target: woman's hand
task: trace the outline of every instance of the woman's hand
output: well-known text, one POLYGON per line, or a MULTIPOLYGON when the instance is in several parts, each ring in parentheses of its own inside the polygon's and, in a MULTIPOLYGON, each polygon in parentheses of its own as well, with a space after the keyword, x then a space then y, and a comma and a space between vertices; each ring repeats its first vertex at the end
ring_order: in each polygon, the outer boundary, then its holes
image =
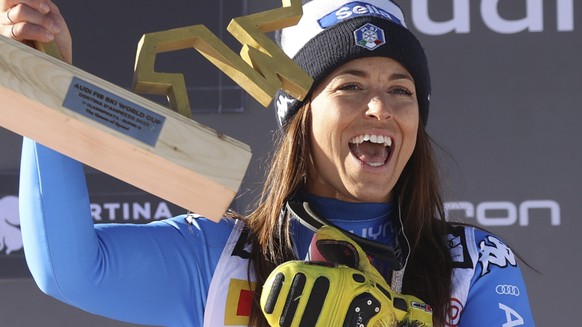
POLYGON ((261 294, 260 305, 267 320, 271 326, 313 326, 317 327, 338 326, 367 326, 371 327, 390 326, 399 326, 433 327, 431 307, 414 296, 400 294, 392 290, 382 276, 370 262, 367 255, 359 245, 340 230, 330 226, 322 226, 315 235, 315 245, 321 261, 288 261, 276 267, 266 280, 261 294))
POLYGON ((59 49, 64 61, 68 63, 72 63, 72 45, 71 36, 65 21, 58 8, 51 0, 0 0, 0 34, 27 44, 32 44, 33 41, 38 41, 44 43, 54 41, 59 49))

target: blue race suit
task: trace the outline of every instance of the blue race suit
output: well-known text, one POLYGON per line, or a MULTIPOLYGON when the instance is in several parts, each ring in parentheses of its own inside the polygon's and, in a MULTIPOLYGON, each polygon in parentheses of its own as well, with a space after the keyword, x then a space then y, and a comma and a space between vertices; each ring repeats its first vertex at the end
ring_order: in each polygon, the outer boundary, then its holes
MULTIPOLYGON (((43 291, 60 300, 89 312, 119 320, 141 324, 163 326, 203 326, 210 284, 226 243, 235 225, 235 220, 227 219, 214 223, 203 218, 191 220, 184 215, 144 225, 128 224, 93 224, 82 164, 25 138, 23 146, 20 195, 21 201, 21 226, 27 262, 35 280, 43 291)), ((452 301, 451 326, 477 327, 508 326, 534 326, 523 278, 511 250, 494 236, 472 228, 453 228, 448 240, 455 267, 453 275, 454 291, 452 301)), ((357 204, 312 197, 313 204, 320 214, 342 228, 387 244, 393 244, 393 226, 387 219, 391 204, 357 204)), ((297 226, 294 237, 298 256, 304 256, 312 236, 310 231, 297 226)))

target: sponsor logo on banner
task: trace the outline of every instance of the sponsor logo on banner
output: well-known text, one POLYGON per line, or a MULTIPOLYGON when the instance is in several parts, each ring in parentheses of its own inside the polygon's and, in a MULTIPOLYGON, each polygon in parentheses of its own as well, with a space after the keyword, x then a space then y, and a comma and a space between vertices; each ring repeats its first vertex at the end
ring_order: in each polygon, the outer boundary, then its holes
MULTIPOLYGON (((569 32, 574 31, 575 22, 574 9, 574 0, 535 0, 519 1, 513 8, 524 13, 521 17, 513 19, 507 19, 506 9, 499 5, 500 0, 483 0, 479 1, 465 0, 456 0, 452 2, 451 18, 447 20, 433 20, 429 6, 430 0, 411 0, 411 14, 408 18, 420 33, 428 35, 442 35, 450 33, 463 34, 470 33, 474 24, 484 24, 490 31, 501 34, 513 34, 523 32, 542 32, 546 31, 569 32), (472 5, 478 7, 481 19, 477 21, 470 16, 473 11, 472 5), (550 2, 551 10, 543 10, 548 8, 545 2, 550 2), (556 24, 551 26, 546 21, 556 24), (550 18, 550 14, 556 15, 550 18)), ((318 22, 322 28, 330 27, 344 20, 364 15, 376 16, 388 19, 400 25, 405 25, 399 19, 387 11, 366 3, 356 1, 347 4, 321 18, 318 22)))
POLYGON ((532 224, 540 225, 549 223, 550 226, 561 226, 561 208, 558 202, 551 200, 527 200, 518 204, 508 201, 488 201, 475 204, 471 202, 463 201, 445 202, 445 216, 449 221, 452 216, 465 220, 474 218, 480 226, 511 226, 515 225, 522 226, 529 226, 532 224))
MULTIPOLYGON (((164 219, 172 217, 180 213, 176 207, 164 201, 160 200, 156 201, 101 202, 95 202, 90 204, 92 217, 95 223, 120 222, 146 223, 150 221, 164 219)), ((0 255, 10 255, 22 250, 23 246, 20 228, 20 223, 18 197, 13 195, 9 195, 0 198, 0 255)))
MULTIPOLYGON (((173 217, 180 214, 186 214, 186 210, 101 173, 88 173, 86 177, 91 200, 90 209, 94 223, 124 223, 128 222, 140 224, 162 219, 173 217)), ((16 278, 29 277, 30 273, 25 262, 20 224, 20 218, 18 192, 18 172, 0 172, 0 268, 0 278, 16 278)))
POLYGON ((113 202, 91 203, 91 213, 95 222, 122 222, 146 220, 158 220, 172 217, 173 215, 167 202, 163 201, 155 202, 145 201, 147 202, 113 202))
POLYGON ((475 11, 470 5, 477 6, 480 11, 481 23, 494 32, 502 34, 511 34, 523 32, 542 32, 546 30, 561 32, 570 32, 574 30, 575 23, 574 14, 574 0, 538 0, 516 1, 514 5, 521 12, 526 12, 518 19, 506 19, 507 13, 504 12, 503 6, 499 6, 500 0, 483 0, 479 1, 467 0, 454 0, 452 6, 452 18, 445 21, 436 21, 432 19, 429 7, 429 0, 411 0, 411 20, 418 31, 427 35, 442 35, 450 33, 470 33, 472 26, 476 22, 471 20, 471 12, 475 11), (547 26, 546 20, 555 22, 556 26, 547 26), (551 3, 552 9, 545 12, 548 7, 545 2, 551 3), (555 13, 556 17, 549 17, 549 13, 555 13))
POLYGON ((14 196, 7 196, 0 198, 0 255, 4 254, 9 255, 22 249, 23 245, 20 230, 19 208, 18 203, 18 197, 14 196))

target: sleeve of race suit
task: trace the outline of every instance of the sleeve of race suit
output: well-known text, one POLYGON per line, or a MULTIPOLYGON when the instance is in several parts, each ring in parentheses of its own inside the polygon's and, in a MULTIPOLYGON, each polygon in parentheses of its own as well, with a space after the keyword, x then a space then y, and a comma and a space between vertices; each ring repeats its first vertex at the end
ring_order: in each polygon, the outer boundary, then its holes
POLYGON ((26 258, 30 271, 42 291, 64 302, 93 313, 120 320, 137 323, 170 326, 201 326, 208 288, 215 266, 230 230, 229 222, 205 223, 203 218, 192 225, 185 223, 184 216, 148 224, 104 224, 94 225, 90 210, 89 197, 82 164, 30 140, 24 139, 21 165, 20 198, 21 227, 26 258))
MULTIPOLYGON (((464 327, 497 327, 518 326, 531 327, 535 326, 530 306, 525 282, 516 257, 510 248, 496 236, 478 229, 470 228, 475 233, 466 233, 474 236, 474 240, 467 240, 474 244, 476 262, 472 262, 474 269, 466 269, 473 272, 464 307, 458 299, 453 298, 451 312, 453 325, 464 327)), ((463 273, 463 269, 458 269, 452 282, 459 282, 454 278, 460 278, 463 273)))

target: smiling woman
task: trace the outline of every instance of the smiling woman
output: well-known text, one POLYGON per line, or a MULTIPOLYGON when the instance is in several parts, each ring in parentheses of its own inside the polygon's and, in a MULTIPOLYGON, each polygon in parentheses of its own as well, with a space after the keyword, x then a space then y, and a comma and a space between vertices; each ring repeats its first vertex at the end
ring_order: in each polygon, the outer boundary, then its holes
MULTIPOLYGON (((313 0, 303 5, 303 16, 297 25, 283 30, 278 37, 282 49, 313 78, 314 83, 305 100, 298 100, 280 90, 276 103, 280 127, 273 157, 258 205, 248 214, 230 212, 217 224, 191 213, 145 225, 119 224, 93 225, 82 165, 28 139, 24 143, 21 168, 21 221, 25 250, 30 269, 41 289, 55 297, 90 312, 125 321, 162 326, 354 326, 443 326, 485 327, 496 326, 534 326, 524 282, 514 254, 500 239, 480 229, 446 223, 430 141, 426 131, 431 91, 427 61, 421 44, 405 25, 404 13, 390 0, 313 0), (496 292, 497 285, 507 285, 518 292, 496 292)), ((65 28, 58 32, 43 25, 54 19, 63 19, 49 0, 28 0, 17 5, 29 7, 11 18, 19 25, 17 36, 35 40, 42 37, 32 29, 55 35, 66 55, 71 43, 65 28), (48 12, 40 3, 50 3, 48 12)), ((15 23, 4 20, 1 32, 8 37, 15 23)), ((16 0, 0 0, 0 9, 6 13, 16 0)))
POLYGON ((415 147, 417 130, 419 123, 419 112, 414 81, 403 66, 393 59, 383 57, 358 58, 341 66, 325 78, 314 91, 310 109, 312 117, 311 143, 314 163, 308 177, 307 190, 315 195, 353 202, 384 202, 392 200, 392 191, 398 180, 415 147))

